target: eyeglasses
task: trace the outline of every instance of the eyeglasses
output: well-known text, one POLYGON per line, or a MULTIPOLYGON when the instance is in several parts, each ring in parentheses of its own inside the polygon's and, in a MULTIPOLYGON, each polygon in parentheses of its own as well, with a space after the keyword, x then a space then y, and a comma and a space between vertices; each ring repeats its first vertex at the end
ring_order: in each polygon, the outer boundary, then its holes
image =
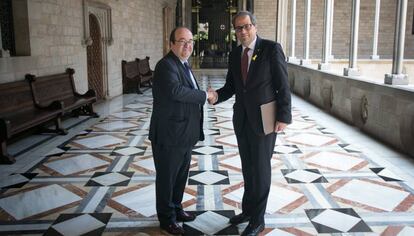
POLYGON ((244 24, 246 25, 238 26, 234 27, 236 32, 242 32, 243 28, 244 29, 247 31, 248 31, 252 28, 253 24, 244 24))
POLYGON ((190 45, 192 46, 194 45, 194 41, 192 40, 187 40, 189 41, 184 40, 180 39, 182 40, 177 40, 173 41, 175 42, 182 46, 186 45, 190 45))

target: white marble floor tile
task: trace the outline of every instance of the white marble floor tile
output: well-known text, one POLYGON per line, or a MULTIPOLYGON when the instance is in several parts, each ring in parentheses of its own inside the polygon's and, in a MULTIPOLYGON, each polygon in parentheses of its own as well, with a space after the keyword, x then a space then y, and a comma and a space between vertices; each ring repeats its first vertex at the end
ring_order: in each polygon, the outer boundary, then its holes
POLYGON ((80 144, 89 148, 98 148, 103 147, 109 145, 119 144, 125 142, 124 140, 110 135, 100 135, 92 137, 76 140, 74 140, 74 142, 80 144))
MULTIPOLYGON (((117 197, 113 198, 113 200, 145 216, 145 217, 149 217, 156 214, 155 201, 155 184, 151 184, 151 185, 129 192, 121 195, 117 197)), ((190 194, 184 193, 183 202, 187 201, 193 198, 190 194)))
POLYGON ((94 127, 96 127, 104 130, 111 131, 136 127, 136 124, 131 123, 122 121, 112 121, 114 122, 109 122, 95 125, 94 127))
POLYGON ((231 130, 233 129, 233 125, 232 121, 227 121, 225 122, 219 123, 214 125, 215 127, 228 129, 231 130))
POLYGON ((156 214, 155 201, 155 184, 154 184, 126 193, 114 198, 113 200, 147 217, 152 216, 156 214))
POLYGON ((215 147, 207 146, 202 146, 204 147, 194 148, 193 151, 199 152, 197 153, 202 153, 206 155, 211 155, 222 151, 223 150, 215 147))
POLYGON ((81 200, 81 198, 77 195, 56 184, 51 185, 36 189, 31 191, 19 193, 15 195, 8 197, 0 199, 0 207, 15 218, 15 219, 19 220, 62 206, 81 200))
POLYGON ((224 160, 219 163, 221 163, 231 166, 241 169, 241 160, 239 155, 236 155, 236 156, 225 159, 224 160))
POLYGON ((233 116, 233 112, 231 109, 230 111, 226 111, 218 112, 214 113, 218 116, 228 118, 232 118, 233 116))
POLYGON ((266 208, 266 212, 270 214, 274 213, 284 207, 290 204, 303 196, 303 194, 284 188, 278 186, 272 185, 270 191, 268 199, 267 207, 266 208))
POLYGON ((289 173, 284 176, 286 177, 297 180, 301 182, 308 183, 310 183, 315 180, 321 177, 321 175, 316 173, 311 172, 304 170, 296 170, 294 171, 289 173))
POLYGON ((280 145, 275 147, 274 151, 281 153, 287 154, 292 153, 299 150, 298 149, 298 148, 293 147, 289 146, 280 145))
POLYGON ((290 233, 276 228, 276 229, 271 230, 270 232, 265 235, 267 236, 295 236, 295 235, 290 233))
POLYGON ((87 214, 84 214, 66 221, 53 225, 52 228, 53 228, 57 231, 63 235, 82 235, 89 232, 102 227, 106 225, 105 224, 91 216, 87 214))
POLYGON ((155 171, 155 169, 154 160, 152 158, 148 158, 148 159, 139 160, 134 162, 134 164, 135 164, 149 170, 155 171))
POLYGON ((220 181, 224 179, 228 178, 228 177, 215 172, 210 171, 206 171, 201 173, 190 177, 192 179, 205 184, 210 185, 220 181))
POLYGON ((0 181, 0 188, 2 188, 8 186, 13 185, 24 182, 29 181, 29 179, 25 177, 24 176, 19 174, 14 174, 16 175, 11 175, 6 178, 2 178, 0 181))
POLYGON ((97 177, 92 178, 93 181, 98 183, 104 186, 107 186, 122 182, 130 179, 130 178, 126 176, 119 173, 109 173, 107 174, 101 175, 97 177))
POLYGON ((242 187, 238 189, 229 193, 224 195, 225 198, 241 203, 244 191, 244 187, 242 187))
POLYGON ((397 236, 410 236, 414 235, 414 227, 407 227, 409 226, 405 227, 399 232, 397 236))
POLYGON ((149 108, 152 106, 150 105, 138 103, 132 103, 127 105, 126 104, 125 108, 134 109, 138 109, 149 108))
POLYGON ((140 129, 141 130, 136 130, 129 132, 132 134, 138 136, 146 136, 150 133, 149 132, 148 130, 144 130, 140 129))
POLYGON ((119 112, 111 114, 111 115, 116 117, 119 118, 135 118, 135 117, 137 118, 146 114, 142 113, 141 113, 133 111, 126 111, 124 112, 119 112))
POLYGON ((293 120, 292 123, 286 128, 293 130, 301 130, 308 129, 315 126, 315 124, 313 123, 300 121, 298 120, 293 120))
POLYGON ((80 155, 76 155, 72 157, 63 159, 61 160, 52 161, 44 164, 44 165, 53 170, 64 175, 68 175, 79 172, 98 167, 106 164, 110 164, 108 162, 95 157, 89 154, 84 154, 80 155))
POLYGON ((320 214, 312 219, 312 221, 329 227, 335 229, 339 230, 343 232, 347 232, 359 222, 361 221, 361 219, 353 216, 329 209, 327 209, 320 214))
POLYGON ((358 180, 351 180, 351 181, 331 194, 332 195, 359 203, 360 203, 387 211, 391 211, 403 201, 411 193, 393 188, 388 187, 378 184, 374 184, 369 182, 358 180))
POLYGON ((222 142, 226 144, 229 144, 237 147, 238 146, 237 139, 235 135, 230 135, 222 138, 219 138, 215 139, 220 142, 222 142))
POLYGON ((286 139, 286 140, 294 143, 312 146, 321 146, 336 142, 334 141, 337 141, 336 138, 316 134, 304 133, 299 133, 301 134, 293 135, 293 136, 286 139))
POLYGON ((131 147, 120 148, 113 151, 115 152, 122 155, 126 156, 131 155, 133 155, 144 152, 145 150, 143 149, 131 146, 131 147))
POLYGON ((392 172, 388 169, 386 168, 381 171, 377 173, 380 176, 390 178, 395 180, 399 180, 402 181, 404 180, 393 172, 392 172))
POLYGON ((229 226, 228 220, 229 219, 212 211, 208 211, 198 216, 197 217, 194 221, 184 223, 208 235, 213 235, 223 229, 229 226))
POLYGON ((352 169, 355 166, 363 162, 365 160, 364 159, 351 155, 344 153, 330 152, 324 151, 311 156, 311 157, 305 159, 305 162, 315 164, 317 165, 331 168, 344 171, 352 169))

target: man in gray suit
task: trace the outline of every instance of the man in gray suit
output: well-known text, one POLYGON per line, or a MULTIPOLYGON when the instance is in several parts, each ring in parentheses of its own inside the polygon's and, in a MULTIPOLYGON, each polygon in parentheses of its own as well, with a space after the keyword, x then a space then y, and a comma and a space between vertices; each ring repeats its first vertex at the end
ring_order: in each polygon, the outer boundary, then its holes
POLYGON ((196 216, 184 211, 181 204, 189 171, 192 147, 200 140, 204 140, 204 134, 202 129, 203 119, 203 104, 209 99, 213 98, 213 93, 200 90, 195 78, 188 65, 188 60, 193 50, 193 36, 190 30, 184 27, 177 27, 171 32, 170 39, 171 51, 158 62, 155 68, 153 84, 153 108, 150 126, 149 137, 151 141, 154 161, 156 170, 156 209, 161 228, 174 235, 183 234, 184 230, 176 221, 186 222, 194 220, 196 216))

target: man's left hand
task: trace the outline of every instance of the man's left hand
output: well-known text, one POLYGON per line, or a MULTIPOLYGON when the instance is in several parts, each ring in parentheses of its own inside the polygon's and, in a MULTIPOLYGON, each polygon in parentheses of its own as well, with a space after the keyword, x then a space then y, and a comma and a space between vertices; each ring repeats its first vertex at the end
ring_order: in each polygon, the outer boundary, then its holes
POLYGON ((276 133, 279 132, 283 131, 285 129, 288 124, 281 122, 277 121, 275 125, 275 131, 276 133))

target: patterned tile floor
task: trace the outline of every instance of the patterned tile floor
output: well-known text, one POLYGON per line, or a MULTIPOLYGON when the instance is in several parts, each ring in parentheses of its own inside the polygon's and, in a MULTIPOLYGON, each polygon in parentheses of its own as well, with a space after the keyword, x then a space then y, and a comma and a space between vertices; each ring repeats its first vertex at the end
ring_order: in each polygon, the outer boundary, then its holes
MULTIPOLYGON (((31 136, 12 145, 11 150, 25 150, 14 166, 1 166, 0 197, 0 234, 61 235, 167 235, 159 229, 154 203, 155 191, 154 179, 155 173, 150 142, 147 137, 152 105, 151 89, 147 89, 143 95, 126 95, 98 105, 101 118, 88 119, 84 117, 65 121, 65 125, 71 129, 69 135, 63 137, 41 136, 31 136)), ((266 228, 262 235, 317 235, 321 234, 346 235, 414 235, 414 166, 410 158, 394 151, 361 134, 358 130, 338 121, 309 104, 293 96, 293 122, 284 133, 279 133, 272 160, 273 178, 266 214, 266 228)), ((184 208, 198 215, 195 221, 183 224, 187 235, 238 235, 246 225, 233 226, 228 224, 228 218, 240 212, 240 204, 243 192, 243 180, 241 174, 241 166, 231 120, 233 99, 217 106, 205 106, 205 127, 206 140, 197 144, 193 151, 190 174, 183 201, 184 208)), ((223 84, 223 76, 199 76, 202 87, 210 86, 217 88, 223 84)))

